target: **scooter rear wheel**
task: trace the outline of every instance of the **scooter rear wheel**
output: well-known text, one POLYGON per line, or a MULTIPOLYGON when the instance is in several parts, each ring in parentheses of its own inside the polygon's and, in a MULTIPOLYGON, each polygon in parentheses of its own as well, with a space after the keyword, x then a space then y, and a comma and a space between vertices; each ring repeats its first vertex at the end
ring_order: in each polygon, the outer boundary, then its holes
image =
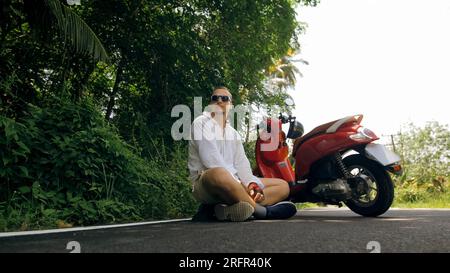
POLYGON ((392 180, 386 170, 378 163, 359 155, 352 155, 343 159, 343 161, 351 175, 359 179, 358 190, 363 191, 364 193, 346 201, 345 204, 354 212, 363 216, 370 217, 376 217, 386 212, 392 204, 394 196, 394 188, 392 180))

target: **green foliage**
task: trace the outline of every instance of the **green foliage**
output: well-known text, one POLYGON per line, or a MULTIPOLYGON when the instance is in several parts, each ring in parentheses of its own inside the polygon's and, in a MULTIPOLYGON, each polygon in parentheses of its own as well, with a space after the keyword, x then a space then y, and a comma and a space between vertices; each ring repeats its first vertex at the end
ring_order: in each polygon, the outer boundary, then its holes
POLYGON ((396 138, 396 148, 402 159, 402 163, 404 168, 404 173, 399 182, 403 182, 413 180, 420 185, 428 183, 443 178, 444 180, 450 178, 450 132, 447 127, 436 122, 428 122, 423 128, 419 128, 410 123, 396 138))
POLYGON ((32 28, 39 36, 47 38, 49 35, 48 31, 54 27, 59 31, 59 35, 63 38, 63 43, 68 43, 75 53, 88 55, 96 61, 108 61, 108 56, 102 44, 96 35, 88 25, 83 21, 79 15, 70 8, 58 0, 24 0, 24 8, 28 21, 32 28))
POLYGON ((251 167, 254 168, 257 166, 256 161, 255 149, 256 141, 250 141, 243 143, 244 149, 249 160, 251 167))
POLYGON ((149 163, 150 175, 153 179, 157 178, 158 184, 161 189, 160 195, 154 204, 145 208, 152 210, 151 214, 148 211, 147 214, 165 218, 179 218, 193 215, 197 208, 197 204, 192 195, 192 190, 187 167, 187 147, 182 144, 176 144, 171 151, 163 146, 159 151, 159 155, 153 157, 153 159, 148 161, 149 163))
POLYGON ((74 104, 54 99, 48 102, 47 107, 41 108, 29 104, 29 114, 17 121, 0 115, 0 155, 2 167, 0 171, 1 186, 0 191, 0 210, 6 224, 2 229, 19 228, 38 228, 42 226, 55 226, 58 220, 78 225, 170 217, 179 217, 191 213, 196 204, 189 196, 190 183, 187 179, 187 174, 179 171, 181 161, 187 159, 182 156, 182 146, 177 148, 172 160, 165 161, 161 158, 156 158, 152 161, 146 161, 138 156, 135 151, 120 138, 114 128, 106 123, 101 115, 89 101, 84 101, 74 104))
MULTIPOLYGON (((260 106, 281 104, 286 94, 278 90, 268 92, 263 83, 267 76, 266 70, 277 60, 299 48, 298 37, 304 27, 295 20, 295 8, 297 4, 316 5, 318 1, 244 1, 238 0, 161 2, 157 0, 143 1, 83 1, 80 6, 67 6, 63 0, 29 1, 9 0, 2 3, 0 21, 1 45, 0 62, 3 68, 0 72, 0 84, 17 78, 7 89, 2 90, 8 103, 7 109, 16 108, 8 115, 13 116, 21 113, 29 101, 38 106, 43 98, 53 95, 60 97, 69 93, 71 99, 77 100, 84 96, 94 96, 98 105, 105 110, 105 116, 112 121, 126 141, 146 148, 148 137, 164 139, 166 145, 171 145, 169 124, 173 122, 169 112, 175 104, 185 104, 192 107, 194 96, 208 97, 213 85, 226 85, 230 87, 236 103, 255 103, 260 106), (111 57, 110 67, 94 64, 103 55, 100 40, 111 57), (40 34, 52 34, 45 39, 37 39, 33 33, 40 30, 40 34), (86 52, 85 48, 96 58, 89 58, 73 52, 86 52), (157 129, 143 131, 142 127, 157 129)), ((292 82, 293 73, 284 73, 292 82)), ((153 149, 146 153, 154 153, 153 149)))
POLYGON ((397 136, 395 140, 396 146, 396 152, 401 156, 402 160, 403 173, 400 177, 396 177, 396 205, 401 204, 422 204, 426 205, 434 200, 443 200, 437 205, 450 207, 450 198, 448 198, 450 190, 450 133, 447 127, 436 122, 429 122, 422 128, 417 127, 412 124, 408 124, 397 136))
POLYGON ((446 180, 443 179, 437 183, 427 183, 420 185, 413 180, 396 185, 396 195, 393 206, 398 207, 406 207, 429 208, 450 208, 450 184, 448 179, 446 180))

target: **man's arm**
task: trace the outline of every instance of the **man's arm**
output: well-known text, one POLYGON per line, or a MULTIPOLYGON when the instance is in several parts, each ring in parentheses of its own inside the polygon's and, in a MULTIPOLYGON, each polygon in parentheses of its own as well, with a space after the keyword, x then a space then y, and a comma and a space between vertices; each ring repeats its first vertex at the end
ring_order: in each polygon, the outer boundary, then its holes
POLYGON ((249 184, 253 182, 257 184, 261 189, 264 189, 264 185, 261 181, 260 179, 253 175, 251 168, 250 163, 245 153, 242 142, 240 138, 239 137, 236 143, 236 153, 234 159, 234 165, 237 170, 239 179, 247 188, 249 184))

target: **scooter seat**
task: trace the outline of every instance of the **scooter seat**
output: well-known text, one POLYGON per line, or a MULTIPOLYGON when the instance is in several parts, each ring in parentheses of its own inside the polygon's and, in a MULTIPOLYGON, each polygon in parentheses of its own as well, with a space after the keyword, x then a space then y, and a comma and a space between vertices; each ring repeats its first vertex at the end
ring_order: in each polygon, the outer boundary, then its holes
POLYGON ((292 156, 295 157, 297 151, 300 146, 308 140, 312 138, 321 134, 327 133, 331 133, 335 132, 339 127, 346 123, 351 122, 359 124, 361 121, 363 117, 363 115, 359 114, 360 115, 349 116, 342 119, 332 121, 325 124, 323 124, 315 128, 311 131, 305 135, 296 139, 295 138, 292 156), (328 132, 327 131, 330 129, 330 131, 328 132), (334 128, 329 128, 332 127, 334 128))
POLYGON ((296 152, 301 145, 309 139, 318 135, 323 134, 327 131, 328 128, 338 121, 339 120, 337 120, 324 124, 320 125, 301 137, 298 138, 294 140, 294 144, 293 149, 292 156, 295 157, 296 152))

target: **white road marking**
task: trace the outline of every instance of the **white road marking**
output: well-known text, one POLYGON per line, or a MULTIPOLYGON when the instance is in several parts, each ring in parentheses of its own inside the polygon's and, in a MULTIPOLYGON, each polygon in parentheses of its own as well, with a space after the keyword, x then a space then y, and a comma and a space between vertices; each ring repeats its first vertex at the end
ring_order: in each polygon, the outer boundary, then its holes
POLYGON ((80 227, 72 228, 54 229, 46 230, 24 231, 18 232, 0 232, 0 238, 3 237, 24 236, 28 235, 49 234, 68 232, 72 232, 92 230, 96 230, 116 228, 125 227, 131 227, 145 225, 149 225, 167 223, 179 222, 188 221, 192 218, 184 218, 182 219, 165 220, 159 221, 153 221, 133 223, 123 224, 108 225, 98 226, 80 227))

